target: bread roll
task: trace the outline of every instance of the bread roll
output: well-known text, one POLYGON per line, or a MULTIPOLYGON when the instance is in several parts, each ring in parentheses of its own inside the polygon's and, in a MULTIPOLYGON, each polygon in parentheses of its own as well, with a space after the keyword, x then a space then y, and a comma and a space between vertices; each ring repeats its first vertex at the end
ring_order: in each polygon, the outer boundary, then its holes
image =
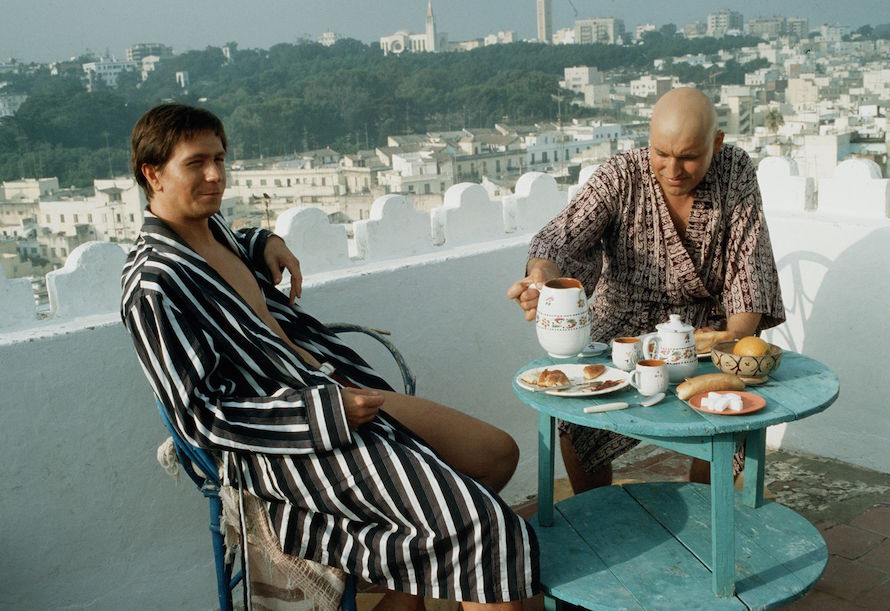
POLYGON ((745 384, 736 374, 720 373, 712 373, 697 376, 690 378, 678 385, 676 390, 678 398, 682 400, 686 400, 696 394, 704 392, 727 390, 741 390, 745 388, 745 384))
POLYGON ((564 372, 558 369, 551 370, 545 369, 540 374, 537 384, 543 387, 550 387, 567 385, 571 383, 571 381, 564 372))
POLYGON ((704 354, 709 353, 714 345, 721 342, 734 340, 735 336, 731 331, 706 331, 696 330, 694 333, 695 348, 697 354, 704 354))
POLYGON ((591 380, 595 379, 601 375, 606 371, 606 367, 601 364, 592 364, 590 365, 586 365, 583 369, 583 376, 585 380, 591 380))

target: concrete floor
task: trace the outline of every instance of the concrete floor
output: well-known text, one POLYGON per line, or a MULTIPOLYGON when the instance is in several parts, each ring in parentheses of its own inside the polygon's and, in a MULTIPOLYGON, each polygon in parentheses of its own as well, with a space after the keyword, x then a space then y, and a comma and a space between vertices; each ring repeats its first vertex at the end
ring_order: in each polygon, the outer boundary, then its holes
MULTIPOLYGON (((823 576, 806 596, 783 609, 799 611, 842 611, 858 609, 890 609, 890 474, 874 472, 824 458, 773 451, 768 454, 765 475, 767 496, 798 512, 818 527, 828 545, 829 561, 823 576)), ((672 481, 685 479, 690 459, 654 446, 640 445, 615 463, 615 478, 618 483, 641 481, 672 481)), ((358 611, 370 611, 379 599, 381 594, 366 591, 358 595, 358 611)), ((427 600, 427 611, 455 611, 460 607, 455 603, 427 600)), ((556 496, 558 500, 572 494, 567 480, 556 482, 556 496)), ((536 511, 534 498, 515 508, 521 515, 530 516, 536 511)))

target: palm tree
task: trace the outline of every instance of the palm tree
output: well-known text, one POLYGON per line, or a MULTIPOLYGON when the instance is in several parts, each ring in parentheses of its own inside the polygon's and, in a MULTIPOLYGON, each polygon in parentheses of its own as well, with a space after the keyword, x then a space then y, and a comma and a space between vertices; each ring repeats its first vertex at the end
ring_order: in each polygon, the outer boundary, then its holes
POLYGON ((784 118, 778 109, 770 109, 764 117, 764 123, 770 133, 775 134, 780 127, 784 125, 784 118))

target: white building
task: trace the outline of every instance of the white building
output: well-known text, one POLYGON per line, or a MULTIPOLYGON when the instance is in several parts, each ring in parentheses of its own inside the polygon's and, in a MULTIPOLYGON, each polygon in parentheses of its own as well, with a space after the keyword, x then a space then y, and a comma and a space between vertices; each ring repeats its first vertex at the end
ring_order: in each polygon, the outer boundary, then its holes
POLYGON ((862 74, 862 86, 866 91, 879 96, 883 99, 890 99, 890 69, 884 69, 864 71, 862 74))
POLYGON ((12 181, 7 181, 0 183, 0 201, 24 200, 35 201, 42 197, 49 197, 54 195, 59 189, 58 179, 55 176, 50 178, 28 179, 24 179, 12 181))
POLYGON ((25 101, 28 96, 24 94, 4 94, 0 96, 0 117, 13 116, 25 101))
POLYGON ((718 38, 725 36, 731 32, 741 32, 743 28, 743 18, 741 13, 727 9, 711 13, 707 16, 707 36, 718 38))
POLYGON ((82 198, 44 199, 39 202, 38 224, 52 233, 73 236, 83 234, 82 226, 89 226, 92 230, 90 239, 120 242, 131 242, 135 240, 142 225, 144 217, 144 210, 147 204, 143 191, 132 178, 94 179, 94 195, 82 198))
POLYGON ((141 61, 120 61, 109 59, 102 59, 97 62, 90 62, 82 64, 82 67, 87 76, 87 89, 92 92, 100 81, 107 86, 112 88, 116 87, 118 78, 121 73, 125 71, 141 71, 142 67, 141 61))
POLYGON ((819 89, 815 82, 810 78, 789 78, 785 94, 786 101, 792 105, 796 111, 801 111, 812 110, 819 101, 819 89))
POLYGON ((147 57, 152 56, 156 56, 160 58, 169 58, 173 56, 173 51, 171 47, 160 43, 138 43, 126 49, 126 61, 140 62, 147 57))
POLYGON ((330 47, 343 37, 335 33, 331 31, 325 31, 318 39, 319 44, 330 47))
POLYGON ((518 40, 515 31, 509 30, 511 31, 500 31, 496 33, 486 35, 483 40, 483 45, 488 46, 498 44, 509 44, 518 40))
POLYGON ((610 17, 604 18, 595 18, 577 19, 574 23, 574 40, 576 44, 591 44, 595 43, 604 44, 621 44, 625 34, 624 20, 610 17))
POLYGON ((558 45, 565 44, 575 44, 576 41, 574 28, 562 28, 555 31, 552 39, 554 44, 558 45))
POLYGON ((653 32, 658 30, 657 26, 652 23, 645 23, 636 25, 635 38, 637 40, 641 40, 644 34, 648 32, 653 32))
POLYGON ((406 31, 399 31, 392 35, 380 38, 380 45, 384 55, 395 54, 400 54, 404 52, 438 52, 446 49, 448 45, 447 36, 444 32, 438 32, 432 7, 432 0, 428 0, 428 7, 425 30, 424 34, 412 34, 406 31))
POLYGON ((744 33, 765 38, 774 39, 785 33, 785 18, 781 16, 774 16, 772 17, 758 17, 750 18, 744 25, 744 33))
POLYGON ((604 74, 595 67, 587 66, 573 66, 564 68, 564 80, 560 81, 560 87, 574 91, 582 92, 585 86, 589 85, 602 84, 604 81, 604 74))
POLYGON ((656 99, 671 90, 675 85, 677 80, 676 77, 657 77, 650 75, 642 75, 639 79, 635 79, 630 82, 630 87, 631 95, 642 98, 654 97, 656 99))

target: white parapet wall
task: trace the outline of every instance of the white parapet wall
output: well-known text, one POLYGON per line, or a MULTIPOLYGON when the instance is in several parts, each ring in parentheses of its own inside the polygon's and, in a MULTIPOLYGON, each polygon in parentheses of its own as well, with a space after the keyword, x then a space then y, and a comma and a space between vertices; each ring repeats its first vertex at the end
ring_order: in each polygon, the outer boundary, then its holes
MULTIPOLYGON (((0 503, 6 552, 0 560, 0 608, 57 608, 61 607, 194 609, 215 607, 215 587, 208 534, 206 501, 186 478, 178 487, 154 460, 157 446, 166 437, 147 384, 113 302, 73 312, 119 286, 120 250, 92 248, 66 271, 74 280, 57 292, 57 314, 38 322, 23 283, 0 278, 0 383, 4 424, 0 438, 0 476, 7 486, 0 503)), ((435 246, 429 215, 421 220, 408 199, 394 200, 394 211, 378 210, 377 227, 367 233, 367 259, 348 259, 338 236, 318 241, 317 264, 328 269, 317 274, 306 266, 302 304, 325 322, 352 322, 388 330, 417 376, 419 394, 455 407, 509 431, 521 446, 520 466, 503 496, 514 504, 536 492, 537 417, 514 397, 509 381, 522 364, 541 355, 532 326, 506 297, 507 286, 522 276, 531 231, 494 231, 483 242, 463 243, 465 232, 448 233, 446 219, 479 212, 478 222, 492 222, 492 205, 467 187, 468 200, 434 215, 446 224, 441 235, 456 237, 435 246), (404 251, 399 251, 399 219, 412 219, 414 232, 404 251), (426 222, 425 240, 417 219, 426 222)), ((767 213, 789 321, 766 335, 771 341, 826 362, 841 376, 841 398, 823 414, 768 430, 769 445, 821 455, 887 472, 886 449, 890 444, 890 419, 886 418, 890 381, 884 367, 888 333, 890 220, 840 219, 815 210, 794 212, 771 206, 767 213)), ((541 208, 558 209, 558 189, 533 174, 520 198, 512 200, 520 217, 529 218, 541 208)), ((363 338, 346 336, 396 386, 400 378, 384 351, 363 338)), ((299 215, 294 214, 287 235, 301 235, 299 215)), ((315 232, 327 233, 328 228, 306 215, 315 232)))

